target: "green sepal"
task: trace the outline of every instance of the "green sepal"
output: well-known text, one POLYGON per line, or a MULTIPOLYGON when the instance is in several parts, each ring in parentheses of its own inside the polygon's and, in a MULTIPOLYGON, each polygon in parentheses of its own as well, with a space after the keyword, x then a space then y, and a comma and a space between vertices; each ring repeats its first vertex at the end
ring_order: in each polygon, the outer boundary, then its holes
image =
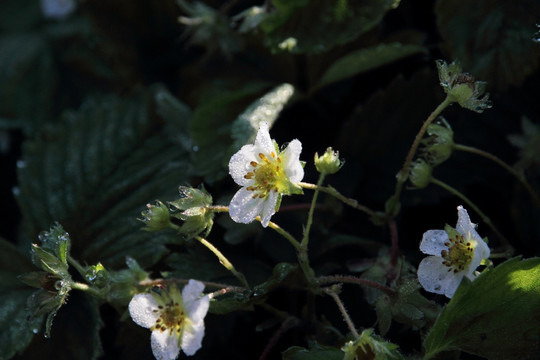
POLYGON ((62 278, 70 277, 67 266, 58 258, 54 255, 35 244, 32 244, 32 250, 34 263, 44 269, 46 272, 57 275, 62 278))
POLYGON ((342 360, 358 360, 367 359, 380 360, 401 359, 405 359, 398 351, 398 345, 386 341, 378 336, 373 334, 373 329, 365 329, 360 335, 358 339, 346 343, 342 349, 346 353, 342 360))

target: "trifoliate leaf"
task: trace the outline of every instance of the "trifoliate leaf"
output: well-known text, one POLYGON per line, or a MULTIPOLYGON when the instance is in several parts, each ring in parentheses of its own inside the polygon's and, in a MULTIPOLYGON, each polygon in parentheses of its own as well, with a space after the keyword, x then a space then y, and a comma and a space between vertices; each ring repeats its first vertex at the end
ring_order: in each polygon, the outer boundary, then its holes
POLYGON ((325 72, 321 77, 315 87, 320 88, 325 86, 331 83, 346 79, 390 63, 408 56, 426 51, 425 47, 418 45, 403 44, 395 41, 394 43, 382 44, 372 47, 358 50, 350 53, 336 60, 325 72))
POLYGON ((454 296, 440 315, 424 342, 425 359, 431 358, 440 352, 457 349, 494 360, 537 359, 540 355, 540 257, 523 260, 513 258, 491 269, 487 269, 472 282, 464 279, 454 296))
POLYGON ((398 2, 391 0, 326 1, 322 0, 273 0, 274 12, 267 15, 261 23, 260 27, 265 35, 265 43, 274 51, 287 51, 295 53, 313 53, 326 51, 336 46, 352 41, 378 24, 388 10, 396 6, 398 2))
POLYGON ((8 359, 21 352, 26 348, 41 325, 43 317, 28 320, 30 314, 26 307, 27 298, 36 290, 26 286, 18 278, 19 274, 31 272, 35 270, 35 268, 27 257, 23 256, 16 248, 15 246, 0 238, 0 359, 8 359))
POLYGON ((173 196, 178 185, 188 180, 190 169, 186 153, 171 143, 163 133, 165 124, 152 114, 150 107, 153 96, 136 95, 131 99, 120 99, 114 96, 87 99, 79 110, 65 113, 62 119, 63 123, 44 131, 38 139, 25 143, 21 165, 18 172, 20 191, 17 198, 23 215, 22 227, 27 240, 34 240, 41 229, 47 228, 56 220, 70 233, 72 242, 72 254, 77 258, 88 263, 102 262, 108 268, 122 267, 126 256, 133 256, 145 267, 155 263, 166 251, 162 244, 169 233, 149 234, 140 230, 140 223, 136 220, 145 204, 158 198, 169 198, 173 196))
POLYGON ((536 70, 540 61, 540 48, 532 39, 536 30, 536 24, 540 10, 540 2, 532 0, 522 0, 511 2, 499 2, 495 0, 483 0, 472 2, 466 2, 455 0, 438 0, 435 8, 438 29, 444 41, 443 46, 447 51, 449 59, 458 59, 466 70, 482 81, 487 81, 489 85, 505 90, 509 85, 520 85, 525 78, 536 70))

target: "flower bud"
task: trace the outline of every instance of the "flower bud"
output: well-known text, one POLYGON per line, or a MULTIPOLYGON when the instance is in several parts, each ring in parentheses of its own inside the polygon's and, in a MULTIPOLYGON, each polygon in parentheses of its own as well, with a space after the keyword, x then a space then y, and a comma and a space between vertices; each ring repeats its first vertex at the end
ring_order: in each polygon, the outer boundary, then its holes
POLYGON ((486 82, 478 81, 470 74, 462 72, 461 66, 455 61, 448 65, 444 60, 438 60, 436 62, 438 70, 440 82, 446 92, 453 102, 457 102, 461 106, 470 110, 480 113, 487 109, 492 107, 491 103, 488 99, 490 94, 486 94, 482 99, 478 98, 485 93, 486 82))
POLYGON ((181 211, 182 212, 173 213, 172 216, 184 222, 183 223, 180 229, 180 233, 189 236, 194 236, 204 231, 209 232, 213 225, 214 212, 207 209, 207 207, 212 205, 212 197, 203 188, 197 189, 189 187, 181 186, 179 190, 182 197, 175 201, 169 203, 172 207, 181 211))
POLYGON ((433 170, 432 166, 422 159, 419 159, 412 163, 409 172, 409 179, 414 186, 419 189, 427 187, 431 181, 432 175, 432 170, 433 170))
POLYGON ((453 132, 448 123, 442 118, 443 124, 432 124, 428 126, 427 131, 428 136, 422 140, 424 147, 422 150, 424 156, 428 163, 433 166, 437 166, 447 160, 451 155, 455 146, 453 139, 453 132))
POLYGON ((320 157, 319 157, 318 153, 315 154, 314 161, 317 171, 324 175, 333 174, 337 172, 343 165, 345 162, 339 159, 339 152, 334 150, 330 147, 328 147, 325 153, 320 157))
POLYGON ((158 200, 155 205, 147 204, 147 210, 141 212, 142 218, 139 220, 145 223, 145 227, 143 227, 143 231, 144 230, 152 232, 163 230, 169 228, 171 224, 170 219, 170 214, 169 210, 165 204, 158 200))

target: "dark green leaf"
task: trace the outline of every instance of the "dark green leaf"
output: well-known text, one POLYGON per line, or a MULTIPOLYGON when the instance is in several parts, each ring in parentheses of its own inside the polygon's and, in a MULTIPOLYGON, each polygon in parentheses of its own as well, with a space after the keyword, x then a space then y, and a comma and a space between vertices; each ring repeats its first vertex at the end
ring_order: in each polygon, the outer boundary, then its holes
POLYGON ((55 71, 53 65, 53 58, 45 37, 38 33, 17 33, 0 35, 0 68, 4 70, 0 72, 0 117, 19 122, 27 133, 31 133, 44 123, 50 120, 54 104, 57 83, 55 71))
POLYGON ((275 11, 267 16, 261 23, 260 27, 265 34, 266 43, 275 51, 287 50, 296 53, 309 53, 326 51, 337 45, 344 44, 353 40, 362 34, 370 30, 380 22, 387 11, 397 5, 400 1, 386 0, 329 1, 319 0, 299 0, 295 1, 273 0, 275 11))
POLYGON ((39 4, 39 1, 31 0, 2 0, 0 3, 0 30, 23 30, 31 28, 37 25, 43 18, 39 4))
POLYGON ((19 274, 30 272, 36 270, 29 259, 25 257, 10 243, 0 238, 0 359, 9 359, 17 353, 22 352, 28 345, 39 328, 43 318, 41 317, 29 321, 29 313, 26 308, 27 298, 36 290, 24 285, 18 278, 19 274))
POLYGON ((232 150, 231 125, 238 116, 268 85, 263 83, 251 83, 239 90, 221 93, 207 99, 199 106, 194 111, 190 129, 194 145, 193 160, 196 171, 208 182, 213 182, 222 178, 227 174, 227 164, 234 151, 232 150))
POLYGON ((494 360, 538 359, 540 355, 540 257, 523 260, 515 258, 503 263, 494 268, 486 270, 472 282, 464 280, 449 303, 440 315, 424 342, 424 347, 427 359, 442 351, 458 349, 494 360))
POLYGON ((282 359, 285 360, 343 360, 344 356, 344 352, 337 348, 327 346, 323 346, 318 344, 312 344, 310 349, 303 348, 298 346, 294 346, 289 348, 282 353, 282 359))
POLYGON ((145 204, 158 198, 171 198, 179 185, 190 177, 187 154, 169 141, 164 133, 165 124, 151 114, 150 108, 153 97, 140 94, 130 99, 120 99, 114 96, 88 99, 77 112, 67 112, 62 119, 63 123, 44 132, 39 139, 25 144, 22 164, 19 169, 20 192, 17 198, 24 216, 22 228, 27 239, 34 240, 41 229, 48 228, 53 221, 59 221, 71 235, 73 256, 89 263, 102 262, 107 268, 122 267, 126 256, 133 256, 145 267, 155 263, 166 251, 162 244, 172 233, 149 234, 140 230, 141 224, 136 219, 145 204))
POLYGON ((42 336, 36 336, 30 346, 24 354, 24 359, 31 360, 46 359, 69 360, 79 360, 96 359, 100 357, 102 353, 102 347, 99 334, 103 324, 100 316, 98 303, 93 299, 89 298, 84 294, 73 292, 70 296, 69 301, 58 311, 50 338, 46 339, 42 336))
POLYGON ((467 2, 456 0, 439 0, 436 5, 437 25, 440 33, 444 40, 443 46, 447 51, 449 60, 457 59, 461 62, 464 70, 473 74, 478 80, 487 81, 489 86, 505 89, 510 85, 520 85, 525 78, 536 70, 540 61, 540 47, 532 40, 540 11, 540 2, 533 0, 521 0, 510 2, 502 2, 494 0, 481 0, 473 2, 467 2))
POLYGON ((425 47, 418 45, 411 45, 394 42, 396 43, 382 44, 369 48, 361 49, 348 54, 335 61, 324 73, 315 87, 320 88, 332 83, 360 74, 408 56, 426 51, 425 47))

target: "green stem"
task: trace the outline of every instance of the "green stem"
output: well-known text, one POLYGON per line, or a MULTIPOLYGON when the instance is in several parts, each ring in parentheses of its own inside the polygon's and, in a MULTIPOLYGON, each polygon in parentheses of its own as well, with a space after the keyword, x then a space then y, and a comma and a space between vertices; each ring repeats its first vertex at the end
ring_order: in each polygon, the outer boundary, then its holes
POLYGON ((84 278, 86 273, 86 269, 75 259, 69 255, 68 256, 68 263, 74 267, 83 277, 84 278))
POLYGON ((486 158, 498 164, 518 179, 531 196, 536 206, 540 208, 540 198, 532 188, 523 174, 515 169, 513 167, 506 163, 496 156, 490 153, 480 149, 469 146, 459 144, 455 144, 455 149, 458 150, 475 154, 486 158))
POLYGON ((329 289, 328 288, 324 289, 325 293, 332 297, 339 309, 342 315, 344 320, 349 328, 355 339, 358 339, 360 336, 356 329, 352 320, 348 314, 348 313, 337 293, 333 289, 329 289))
POLYGON ((102 292, 92 287, 87 284, 78 282, 72 282, 70 285, 72 289, 83 291, 99 299, 103 299, 104 297, 102 292))
POLYGON ((395 295, 395 290, 391 289, 391 288, 377 282, 365 279, 347 275, 331 275, 327 276, 323 276, 316 279, 318 283, 322 285, 330 283, 347 283, 366 286, 379 290, 385 293, 390 296, 395 295))
POLYGON ((220 205, 214 205, 212 206, 206 206, 206 209, 215 212, 227 212, 229 211, 229 207, 228 206, 220 205))
POLYGON ((397 179, 396 187, 393 196, 396 200, 399 199, 403 188, 403 185, 406 181, 408 177, 410 165, 418 148, 423 137, 428 127, 440 114, 445 108, 453 102, 450 96, 447 96, 443 102, 437 106, 437 107, 429 116, 425 121, 416 136, 412 144, 406 157, 402 167, 396 177, 397 179))
POLYGON ((487 224, 498 237, 506 248, 510 249, 512 248, 509 242, 499 230, 495 226, 491 221, 491 219, 479 209, 479 207, 475 205, 472 201, 463 194, 456 189, 445 183, 433 177, 430 181, 434 184, 446 190, 452 194, 460 198, 482 218, 483 222, 487 224))
MULTIPOLYGON (((297 252, 297 257, 301 268, 311 289, 315 289, 317 286, 315 279, 314 271, 309 264, 309 259, 307 253, 307 248, 303 246, 289 233, 285 230, 278 226, 277 224, 270 221, 267 227, 269 227, 288 240, 295 248, 297 252)), ((256 218, 259 219, 259 217, 256 218)))
MULTIPOLYGON (((294 246, 297 251, 301 250, 301 244, 288 232, 275 223, 271 221, 270 221, 268 225, 268 226, 286 239, 294 246)), ((256 218, 260 220, 259 216, 256 218)))
POLYGON ((316 190, 326 193, 336 198, 346 204, 371 216, 375 216, 376 212, 365 206, 361 204, 359 204, 357 200, 347 197, 338 192, 334 187, 328 186, 327 187, 315 185, 310 183, 301 182, 297 184, 305 189, 316 190))
POLYGON ((237 271, 232 264, 215 246, 205 239, 199 236, 195 236, 195 239, 208 248, 212 252, 214 253, 224 267, 233 273, 233 275, 237 277, 240 282, 248 289, 250 288, 243 274, 237 271))
POLYGON ((319 192, 325 177, 326 176, 322 173, 321 173, 318 180, 314 193, 311 204, 308 214, 308 217, 305 229, 304 230, 303 238, 301 242, 301 246, 306 249, 308 248, 309 236, 310 229, 313 221, 313 216, 316 203, 319 192))

